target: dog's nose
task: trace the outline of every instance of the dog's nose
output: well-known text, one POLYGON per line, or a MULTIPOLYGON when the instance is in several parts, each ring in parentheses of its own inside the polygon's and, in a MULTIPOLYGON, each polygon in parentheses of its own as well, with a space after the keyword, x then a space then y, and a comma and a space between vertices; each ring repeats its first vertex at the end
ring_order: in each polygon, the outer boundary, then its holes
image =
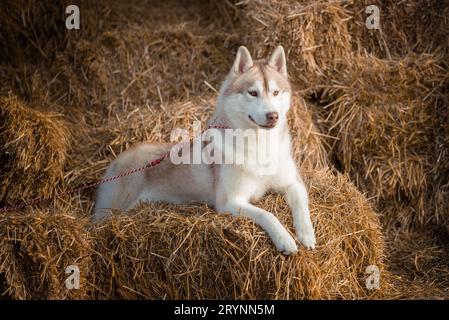
POLYGON ((269 123, 274 123, 279 119, 279 115, 278 112, 268 112, 270 113, 266 113, 266 118, 269 123))

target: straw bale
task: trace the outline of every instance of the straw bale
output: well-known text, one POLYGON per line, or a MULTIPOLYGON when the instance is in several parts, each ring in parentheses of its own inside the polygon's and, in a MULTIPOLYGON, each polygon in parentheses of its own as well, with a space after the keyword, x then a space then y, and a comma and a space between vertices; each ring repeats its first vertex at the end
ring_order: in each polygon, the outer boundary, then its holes
MULTIPOLYGON (((448 225, 449 166, 448 97, 448 2, 427 0, 407 1, 270 1, 247 0, 142 2, 138 0, 79 1, 82 30, 65 30, 65 1, 9 0, 0 3, 0 83, 0 127, 0 175, 0 205, 42 196, 51 198, 56 190, 96 181, 116 155, 137 142, 167 142, 170 130, 176 127, 189 128, 193 119, 206 120, 212 112, 213 100, 210 96, 228 70, 236 48, 244 43, 257 58, 265 57, 273 47, 282 44, 286 50, 291 83, 304 99, 296 96, 289 116, 295 156, 316 199, 317 193, 310 184, 313 179, 322 180, 309 171, 332 165, 348 174, 354 184, 374 200, 388 241, 385 251, 403 297, 445 297, 447 237, 433 241, 448 225), (365 6, 377 3, 381 10, 381 30, 367 30, 365 6), (74 144, 69 149, 67 125, 74 144), (9 96, 10 89, 19 97, 9 96)), ((210 279, 204 279, 204 290, 187 281, 202 279, 197 273, 181 274, 181 261, 203 262, 210 250, 213 260, 204 262, 204 271, 216 266, 216 258, 224 247, 222 234, 242 252, 246 243, 263 257, 273 257, 272 246, 264 234, 243 217, 234 222, 230 217, 202 215, 211 211, 203 206, 179 206, 150 205, 135 209, 135 217, 116 217, 95 234, 105 260, 95 259, 99 271, 86 282, 101 283, 92 295, 106 297, 162 297, 215 296, 210 279), (175 264, 148 255, 135 239, 129 244, 119 239, 101 238, 103 234, 116 235, 122 227, 126 240, 135 236, 163 253, 168 250, 145 235, 144 228, 156 235, 159 220, 170 231, 164 241, 174 248, 181 244, 173 234, 185 230, 210 230, 211 234, 181 235, 185 242, 173 256, 175 264), (155 289, 147 282, 137 283, 125 271, 130 266, 137 266, 136 279, 150 279, 149 261, 158 263, 155 289), (199 241, 201 257, 186 257, 187 251, 179 253, 192 239, 199 241), (163 284, 163 276, 184 284, 178 296, 173 283, 163 284), (144 262, 124 260, 118 252, 143 258, 144 262), (222 230, 241 222, 245 228, 240 232, 222 230), (218 249, 211 248, 203 239, 211 239, 218 249), (259 242, 253 243, 250 236, 255 235, 259 242), (116 257, 107 248, 116 248, 116 257)), ((234 264, 238 270, 261 270, 247 276, 252 285, 227 287, 221 291, 229 297, 267 296, 274 297, 384 297, 387 291, 371 295, 363 291, 362 275, 350 268, 348 281, 330 268, 334 262, 340 267, 351 261, 346 241, 337 248, 324 246, 316 253, 302 252, 295 258, 276 257, 273 263, 232 253, 247 264, 234 264), (267 269, 269 275, 284 274, 284 278, 262 282, 260 277, 267 269), (301 269, 290 261, 306 261, 309 256, 313 269, 301 269), (328 272, 314 278, 318 266, 328 272), (296 271, 305 282, 291 277, 296 271), (279 287, 288 288, 288 292, 274 290, 279 287), (335 262, 334 254, 343 259, 335 262)), ((15 285, 0 271, 0 292, 13 288, 0 297, 72 297, 56 287, 56 281, 46 284, 34 281, 28 290, 17 281, 15 285)), ((87 216, 92 206, 94 192, 90 190, 64 199, 56 197, 52 203, 55 211, 87 216)), ((272 195, 260 204, 281 214, 284 206, 279 197, 272 195)), ((368 236, 358 259, 367 260, 364 249, 372 246, 374 237, 368 236)), ((315 224, 331 221, 315 207, 315 224)), ((223 279, 242 279, 242 273, 227 273, 223 279)), ((40 279, 42 267, 33 267, 34 278, 40 279)), ((344 179, 326 172, 322 179, 344 179)), ((349 221, 336 235, 357 223, 349 221)), ((320 229, 320 238, 327 239, 327 229, 320 229)), ((229 255, 222 266, 231 266, 229 255)), ((341 193, 330 190, 331 198, 341 193)))
POLYGON ((80 29, 67 30, 65 23, 68 14, 66 14, 66 7, 73 3, 67 0, 60 1, 44 0, 12 0, 10 1, 2 1, 0 5, 0 19, 2 22, 2 28, 0 28, 0 41, 2 45, 0 49, 0 60, 14 64, 26 62, 34 62, 45 61, 45 63, 52 63, 56 52, 64 49, 72 43, 83 37, 94 36, 100 27, 104 13, 99 2, 82 0, 76 2, 80 10, 80 29))
POLYGON ((350 31, 353 36, 353 41, 361 52, 366 51, 380 58, 394 58, 403 57, 411 52, 420 53, 430 53, 437 52, 449 55, 449 3, 445 1, 421 0, 399 2, 392 0, 359 0, 353 1, 348 5, 348 9, 352 12, 353 18, 353 22, 350 26, 350 31), (377 5, 380 11, 380 30, 369 29, 365 26, 365 22, 368 16, 364 9, 370 5, 377 5))
POLYGON ((58 113, 50 112, 41 112, 26 105, 14 95, 0 96, 0 161, 1 165, 0 170, 1 181, 0 186, 0 203, 6 204, 22 200, 28 200, 38 197, 48 198, 52 196, 63 179, 63 173, 64 163, 69 146, 69 132, 65 123, 58 113))
POLYGON ((336 138, 332 139, 333 148, 331 154, 338 159, 337 165, 345 172, 349 172, 356 185, 376 199, 381 208, 393 204, 405 209, 400 215, 389 220, 408 226, 414 222, 426 223, 430 221, 443 224, 447 224, 449 204, 447 200, 448 185, 447 178, 448 169, 447 162, 449 153, 447 135, 448 103, 446 94, 449 72, 434 55, 411 55, 404 59, 387 61, 368 56, 359 56, 354 60, 353 67, 335 75, 334 84, 325 87, 320 93, 319 120, 323 131, 336 138))
POLYGON ((208 10, 210 3, 187 2, 181 6, 173 7, 173 3, 143 3, 139 1, 110 1, 107 6, 110 10, 107 21, 96 38, 84 38, 57 56, 56 63, 61 71, 60 79, 69 85, 69 91, 78 103, 108 113, 124 110, 130 105, 150 106, 169 103, 174 100, 211 92, 211 87, 218 87, 223 76, 227 72, 233 57, 229 52, 235 51, 242 42, 241 36, 220 25, 221 19, 214 10, 208 10))
POLYGON ((90 255, 90 244, 88 234, 86 230, 87 220, 73 216, 65 212, 45 210, 29 210, 25 212, 18 212, 2 213, 0 219, 0 277, 3 281, 4 288, 1 288, 0 296, 16 299, 75 299, 86 298, 88 294, 87 276, 89 271, 90 255), (67 289, 65 281, 69 275, 65 273, 67 266, 76 265, 80 271, 80 289, 67 289))

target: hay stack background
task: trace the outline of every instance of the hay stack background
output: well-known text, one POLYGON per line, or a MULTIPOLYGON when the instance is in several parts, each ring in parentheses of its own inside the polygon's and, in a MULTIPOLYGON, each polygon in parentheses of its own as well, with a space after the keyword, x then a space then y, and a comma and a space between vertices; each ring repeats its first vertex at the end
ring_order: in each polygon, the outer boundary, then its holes
MULTIPOLYGON (((393 1, 279 1, 261 2, 257 1, 183 2, 172 0, 161 3, 111 0, 94 3, 80 1, 82 30, 66 31, 64 25, 66 2, 17 0, 1 3, 0 94, 7 98, 12 90, 28 114, 57 112, 64 115, 61 127, 68 128, 72 137, 71 146, 60 147, 68 154, 62 162, 64 183, 56 182, 57 187, 65 191, 77 185, 92 182, 101 177, 110 160, 137 141, 167 141, 168 129, 174 126, 188 127, 195 116, 204 122, 212 109, 213 93, 230 67, 236 48, 241 44, 247 45, 257 58, 265 57, 272 48, 280 43, 286 48, 290 76, 296 90, 300 94, 290 115, 295 139, 295 156, 305 170, 332 165, 347 173, 361 191, 366 192, 380 212, 387 241, 385 252, 391 269, 400 277, 395 284, 401 291, 401 297, 447 297, 447 278, 447 238, 441 230, 446 228, 447 214, 448 132, 447 122, 448 81, 447 2, 423 0, 397 4, 393 1), (381 9, 381 31, 365 29, 365 6, 369 4, 378 4, 381 9)), ((87 191, 67 198, 59 198, 50 203, 59 211, 85 217, 90 214, 94 192, 87 191)), ((346 288, 331 287, 326 283, 302 296, 333 296, 339 289, 348 297, 366 293, 347 294, 346 288)), ((28 175, 19 180, 18 190, 29 190, 28 175)), ((114 287, 109 293, 109 287, 95 295, 119 295, 114 287)), ((35 122, 23 121, 22 130, 30 132, 35 122)), ((37 157, 30 149, 22 148, 24 158, 37 157)), ((54 190, 40 189, 36 195, 53 194, 54 190)), ((14 136, 10 136, 8 146, 17 143, 14 136)), ((5 277, 0 271, 0 288, 5 277)), ((99 239, 106 247, 113 243, 99 239)))
POLYGON ((370 53, 380 58, 392 58, 403 57, 411 52, 420 53, 431 53, 436 52, 449 54, 449 41, 448 37, 449 27, 449 3, 445 1, 419 0, 399 2, 392 0, 358 0, 349 2, 348 8, 352 13, 353 17, 353 22, 350 27, 350 32, 354 35, 353 39, 360 51, 370 53), (365 12, 365 8, 369 5, 376 5, 380 8, 381 30, 370 30, 366 28, 365 21, 368 15, 365 12))
POLYGON ((132 105, 149 106, 168 103, 174 100, 213 92, 205 82, 216 88, 222 80, 223 73, 228 71, 233 57, 226 54, 229 50, 234 51, 243 40, 235 31, 221 25, 223 19, 209 2, 185 1, 181 6, 174 0, 162 2, 144 3, 140 1, 106 1, 102 4, 109 9, 103 26, 95 37, 85 37, 58 55, 56 62, 61 73, 58 77, 60 81, 70 84, 68 90, 73 96, 73 100, 81 102, 91 109, 96 109, 109 114, 125 109, 132 105))
MULTIPOLYGON (((310 112, 300 99, 295 98, 290 115, 290 122, 293 134, 295 155, 301 166, 308 173, 305 177, 313 191, 317 227, 324 247, 315 254, 302 251, 297 257, 290 259, 279 256, 264 233, 251 222, 243 218, 236 221, 231 217, 213 215, 214 211, 202 206, 176 206, 158 205, 142 206, 131 216, 116 216, 92 235, 96 240, 94 259, 93 286, 101 289, 96 293, 99 298, 284 298, 366 298, 379 296, 392 297, 388 271, 384 270, 382 274, 385 286, 383 292, 371 293, 364 288, 365 268, 370 264, 376 264, 383 270, 383 241, 376 215, 364 198, 347 179, 341 176, 336 177, 325 169, 313 174, 307 170, 325 167, 327 156, 318 130, 313 124, 310 112), (235 280, 233 289, 229 285, 231 279, 235 280), (327 268, 336 272, 320 272, 327 268), (240 261, 243 267, 235 262, 240 261)), ((175 102, 164 107, 163 112, 146 108, 138 108, 108 121, 102 130, 110 134, 104 149, 110 157, 141 141, 168 142, 170 132, 175 128, 191 128, 193 121, 198 120, 204 124, 213 111, 213 99, 194 99, 183 102, 175 102)), ((291 225, 290 213, 281 197, 272 195, 261 202, 261 206, 278 214, 283 220, 291 225)))
MULTIPOLYGON (((136 215, 118 215, 102 226, 92 230, 92 236, 86 234, 85 220, 65 214, 34 211, 25 215, 7 214, 0 224, 7 236, 1 249, 5 263, 0 273, 5 275, 9 295, 15 298, 81 298, 89 297, 112 298, 298 298, 361 298, 392 297, 391 279, 383 263, 383 241, 377 217, 366 200, 346 178, 340 175, 336 177, 325 168, 320 171, 305 173, 304 177, 311 191, 312 214, 321 246, 314 252, 302 251, 297 256, 288 258, 278 254, 263 231, 246 218, 235 219, 226 215, 218 216, 204 206, 182 206, 150 205, 140 207, 136 215), (63 286, 65 265, 78 264, 82 272, 88 269, 90 258, 94 261, 82 291, 66 291, 63 286), (366 266, 375 263, 382 271, 382 291, 368 292, 364 286, 366 266), (50 245, 47 254, 34 255, 46 245, 50 245), (168 257, 171 251, 171 262, 168 266, 162 256, 168 257), (25 249, 35 244, 33 255, 25 249), (22 279, 23 270, 28 270, 30 275, 22 279), (232 278, 235 287, 231 288, 228 283, 232 278), (36 281, 26 282, 36 278, 42 279, 42 283, 36 281), (221 285, 217 286, 216 279, 222 279, 221 285)), ((131 113, 126 120, 116 119, 100 130, 108 132, 111 141, 107 146, 118 151, 129 143, 145 140, 156 141, 167 139, 171 130, 176 127, 188 127, 195 118, 204 122, 213 110, 210 99, 176 103, 166 106, 163 116, 157 117, 149 110, 131 113), (144 128, 164 128, 158 133, 144 128)), ((318 131, 311 121, 311 116, 300 102, 295 101, 290 119, 293 129, 308 128, 295 139, 296 150, 307 150, 297 155, 305 168, 316 168, 326 157, 319 139, 313 138, 318 131), (302 143, 308 143, 307 149, 302 143)), ((292 225, 289 209, 280 196, 272 195, 262 201, 259 205, 278 214, 286 225, 292 225)), ((69 212, 75 209, 59 202, 58 210, 69 212)))
MULTIPOLYGON (((204 98, 192 98, 187 101, 176 101, 161 108, 136 108, 122 114, 118 114, 104 123, 103 131, 108 129, 109 139, 105 147, 110 153, 104 156, 114 156, 135 144, 144 141, 155 143, 170 143, 170 133, 177 128, 188 129, 192 135, 194 121, 201 121, 203 130, 206 129, 207 121, 212 115, 215 108, 215 99, 208 96, 204 98)), ((313 123, 312 114, 305 104, 303 99, 299 97, 294 97, 288 117, 293 141, 293 152, 296 160, 305 168, 324 168, 327 164, 327 153, 322 134, 313 123)))

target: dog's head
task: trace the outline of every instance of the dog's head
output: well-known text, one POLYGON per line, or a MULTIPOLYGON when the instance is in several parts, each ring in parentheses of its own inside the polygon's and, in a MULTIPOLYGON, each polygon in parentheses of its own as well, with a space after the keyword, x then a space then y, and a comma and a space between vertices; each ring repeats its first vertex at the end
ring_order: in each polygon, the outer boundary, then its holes
POLYGON ((258 128, 269 129, 285 125, 287 113, 290 106, 291 88, 288 79, 285 54, 282 46, 278 46, 274 51, 269 59, 261 61, 253 61, 249 52, 246 47, 242 46, 238 50, 236 57, 231 70, 221 88, 219 98, 218 105, 221 110, 226 116, 232 127, 246 129, 251 128, 260 129, 258 128))

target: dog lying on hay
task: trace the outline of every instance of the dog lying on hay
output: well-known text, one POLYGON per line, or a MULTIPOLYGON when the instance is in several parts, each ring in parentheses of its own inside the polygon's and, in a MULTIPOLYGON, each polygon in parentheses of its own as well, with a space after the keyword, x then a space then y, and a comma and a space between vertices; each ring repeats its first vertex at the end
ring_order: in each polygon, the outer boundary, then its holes
POLYGON ((298 249, 295 239, 272 213, 250 204, 272 190, 284 193, 291 209, 297 238, 306 248, 314 249, 316 241, 308 206, 308 195, 304 184, 298 173, 291 151, 291 139, 287 122, 287 113, 290 107, 292 92, 288 78, 285 53, 281 46, 277 47, 268 60, 253 61, 249 51, 243 46, 238 49, 234 63, 219 92, 215 113, 210 120, 208 130, 196 137, 192 143, 173 144, 140 144, 120 154, 107 169, 105 179, 112 178, 110 183, 101 184, 98 190, 93 217, 96 222, 107 216, 111 209, 129 210, 142 201, 180 203, 196 201, 205 202, 215 207, 217 211, 247 216, 265 230, 278 250, 287 255, 295 253, 298 249), (124 172, 150 160, 151 167, 117 179, 124 172))

